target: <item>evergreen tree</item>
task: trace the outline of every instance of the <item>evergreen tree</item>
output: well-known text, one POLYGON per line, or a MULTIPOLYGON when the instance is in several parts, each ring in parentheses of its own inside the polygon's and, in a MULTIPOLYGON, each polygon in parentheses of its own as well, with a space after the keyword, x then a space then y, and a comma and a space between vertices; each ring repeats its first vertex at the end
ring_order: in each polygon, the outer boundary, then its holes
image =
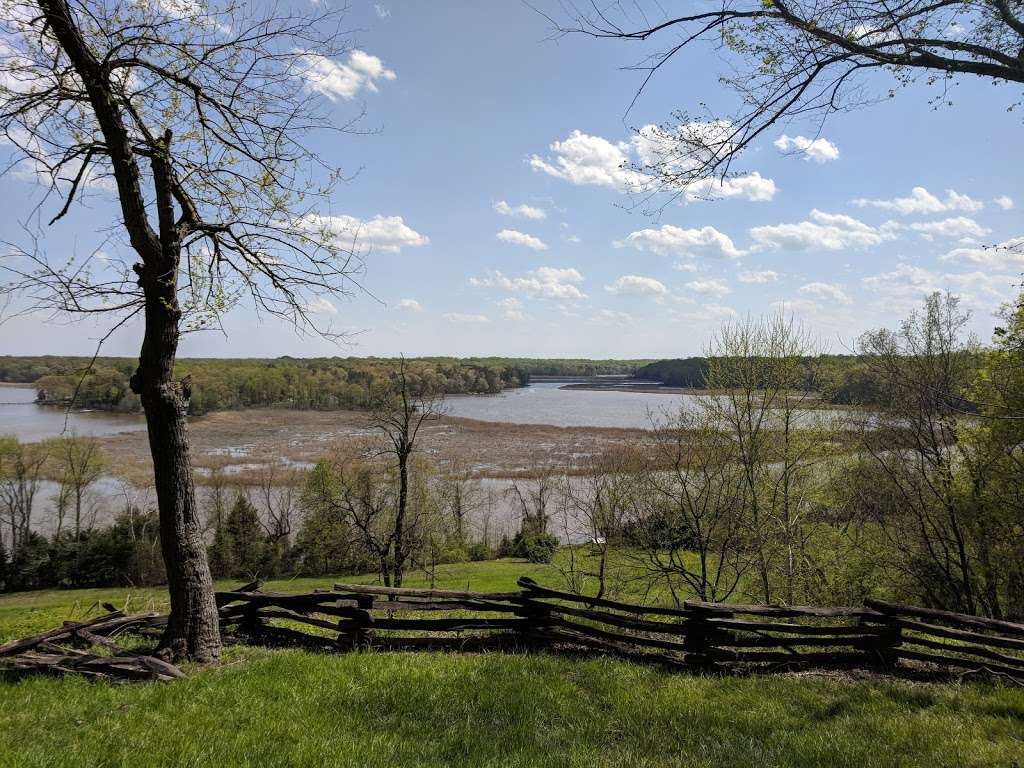
POLYGON ((225 529, 225 534, 229 541, 229 551, 231 555, 231 577, 247 577, 261 571, 266 553, 266 541, 257 511, 245 495, 239 493, 227 517, 225 529))

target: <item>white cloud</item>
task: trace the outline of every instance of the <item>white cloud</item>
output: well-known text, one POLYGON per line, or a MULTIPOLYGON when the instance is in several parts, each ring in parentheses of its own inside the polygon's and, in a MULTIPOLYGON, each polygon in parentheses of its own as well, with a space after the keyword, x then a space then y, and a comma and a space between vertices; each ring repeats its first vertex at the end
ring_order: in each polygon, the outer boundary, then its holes
POLYGON ((872 199, 860 198, 853 200, 854 204, 860 207, 871 207, 894 211, 903 215, 939 213, 953 211, 975 212, 980 210, 984 207, 984 203, 950 189, 946 193, 946 199, 942 200, 931 193, 926 188, 918 186, 913 188, 909 197, 899 197, 891 199, 872 199))
POLYGON ((330 58, 314 52, 299 52, 302 69, 299 74, 304 81, 306 91, 319 93, 333 101, 338 99, 351 100, 362 90, 377 92, 377 82, 383 80, 391 81, 397 78, 395 72, 384 67, 383 62, 377 57, 356 49, 349 52, 347 63, 339 63, 330 58))
POLYGON ((752 237, 760 246, 788 250, 837 250, 850 247, 864 248, 878 245, 887 240, 894 239, 900 227, 896 222, 887 222, 879 227, 873 227, 852 217, 840 214, 827 214, 816 209, 811 211, 809 219, 798 223, 771 225, 754 227, 750 231, 752 237))
POLYGON ((617 248, 630 246, 638 250, 650 252, 661 255, 670 255, 691 258, 699 256, 707 256, 720 259, 731 259, 741 257, 745 252, 737 248, 730 237, 710 226, 697 229, 685 229, 670 225, 663 225, 657 229, 644 229, 632 232, 624 239, 613 243, 617 248))
POLYGON ((422 305, 416 300, 409 298, 404 298, 397 303, 396 308, 403 311, 419 313, 423 311, 422 305))
POLYGON ((496 234, 496 238, 501 241, 526 247, 535 250, 547 250, 548 246, 540 239, 534 236, 516 230, 508 229, 503 229, 496 234))
POLYGON ((605 286, 605 290, 613 295, 646 296, 663 297, 669 292, 664 284, 653 278, 635 275, 623 275, 615 280, 612 284, 605 286))
POLYGON ((496 302, 497 306, 502 309, 502 314, 504 319, 512 321, 519 321, 525 319, 526 316, 523 310, 523 305, 521 301, 514 297, 506 297, 496 302))
POLYGON ((306 311, 316 314, 337 314, 338 310, 334 304, 329 300, 323 297, 317 297, 307 303, 305 307, 306 311))
POLYGON ((801 294, 810 296, 844 305, 852 304, 852 300, 839 285, 831 283, 819 282, 811 282, 800 287, 797 291, 801 294))
POLYGON ((452 312, 442 314, 444 320, 455 323, 478 324, 482 324, 490 322, 487 316, 480 314, 472 314, 452 312))
POLYGON ((546 219, 546 213, 543 209, 523 204, 517 206, 513 206, 503 200, 494 203, 493 207, 496 212, 502 215, 535 220, 546 219))
POLYGON ((964 247, 953 249, 941 257, 942 261, 964 262, 998 269, 1019 271, 1024 268, 1024 236, 1005 241, 993 246, 983 247, 964 247))
POLYGON ((631 145, 626 142, 613 143, 601 137, 585 134, 579 130, 573 130, 564 141, 553 142, 549 147, 554 156, 548 159, 535 154, 531 157, 529 163, 533 169, 578 185, 592 185, 612 187, 624 192, 640 188, 648 181, 646 176, 628 167, 631 155, 631 145))
POLYGON ((398 252, 404 247, 419 247, 429 243, 429 238, 417 232, 404 223, 401 216, 384 216, 378 215, 368 220, 363 220, 350 216, 323 216, 316 214, 308 214, 300 220, 299 224, 306 229, 332 238, 337 246, 355 248, 364 243, 372 249, 387 252, 398 252))
POLYGON ((767 202, 772 200, 777 190, 774 180, 762 176, 757 171, 747 174, 728 177, 724 179, 707 179, 687 185, 685 189, 685 199, 692 202, 703 200, 730 199, 739 198, 754 202, 767 202))
POLYGON ((731 289, 725 281, 718 279, 699 279, 685 283, 687 287, 694 291, 702 294, 720 298, 731 293, 731 289))
POLYGON ((765 284, 777 281, 779 277, 779 273, 771 270, 753 271, 741 271, 737 276, 737 280, 742 283, 751 284, 765 284))
POLYGON ((540 267, 520 277, 509 277, 498 271, 489 276, 481 278, 470 278, 470 284, 476 287, 489 288, 498 288, 513 292, 522 293, 533 297, 555 299, 583 299, 587 297, 577 285, 583 281, 583 276, 578 270, 571 268, 540 267))
POLYGON ((1012 210, 1014 207, 1014 200, 1008 196, 1005 195, 995 198, 993 202, 1003 210, 1012 210))
POLYGON ((928 239, 936 236, 953 238, 972 237, 983 237, 992 231, 982 226, 972 218, 960 216, 936 221, 910 224, 910 228, 928 239))
MULTIPOLYGON (((612 188, 622 192, 654 191, 664 180, 656 179, 640 170, 654 164, 670 167, 675 164, 681 172, 685 170, 684 160, 679 156, 677 143, 673 137, 664 135, 652 125, 644 126, 629 142, 615 142, 574 129, 565 140, 553 142, 549 147, 552 154, 546 158, 536 154, 530 157, 529 164, 533 169, 578 185, 592 185, 612 188)), ((685 201, 721 198, 739 198, 755 201, 767 201, 773 198, 776 191, 775 182, 756 173, 729 177, 723 180, 711 179, 673 186, 668 184, 668 190, 681 193, 685 201)), ((698 122, 681 126, 678 133, 689 136, 725 133, 727 124, 698 122)))
POLYGON ((878 296, 888 310, 904 311, 917 305, 926 296, 936 291, 948 291, 960 297, 968 308, 989 312, 1000 303, 1009 299, 1015 294, 1020 281, 1017 276, 978 271, 965 273, 952 273, 938 274, 927 269, 906 264, 899 264, 894 270, 861 279, 865 288, 878 296))
POLYGON ((781 152, 795 152, 803 154, 805 160, 812 160, 818 163, 823 163, 836 160, 839 156, 839 151, 837 146, 829 140, 822 137, 810 139, 800 135, 793 137, 783 134, 773 143, 781 152))

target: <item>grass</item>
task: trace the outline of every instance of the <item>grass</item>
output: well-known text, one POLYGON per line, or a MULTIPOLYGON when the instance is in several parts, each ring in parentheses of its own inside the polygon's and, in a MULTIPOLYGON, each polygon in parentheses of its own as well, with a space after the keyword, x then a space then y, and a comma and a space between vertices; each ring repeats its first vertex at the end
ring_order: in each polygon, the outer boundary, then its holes
MULTIPOLYGON (((820 675, 794 675, 754 678, 715 678, 674 674, 613 659, 571 659, 549 655, 364 653, 335 655, 244 647, 228 649, 219 667, 189 670, 189 678, 170 684, 113 685, 82 680, 36 678, 0 684, 0 766, 638 766, 1024 766, 1024 690, 983 684, 926 684, 820 675)), ((12 595, 0 598, 0 638, 26 634, 80 614, 101 598, 121 604, 130 593, 130 609, 163 608, 162 590, 83 590, 12 595)), ((439 569, 437 587, 507 591, 521 574, 552 584, 554 568, 512 561, 445 566, 439 569)), ((330 578, 269 583, 266 588, 297 591, 330 584, 330 578)), ((425 584, 421 575, 409 585, 425 584)))

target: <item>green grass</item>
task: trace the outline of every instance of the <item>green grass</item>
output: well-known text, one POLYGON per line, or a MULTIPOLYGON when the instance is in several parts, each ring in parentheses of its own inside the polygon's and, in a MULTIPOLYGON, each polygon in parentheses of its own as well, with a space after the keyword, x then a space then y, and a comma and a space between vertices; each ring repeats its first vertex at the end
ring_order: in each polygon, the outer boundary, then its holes
MULTIPOLYGON (((675 674, 614 659, 573 659, 548 655, 359 653, 335 655, 242 647, 228 649, 219 667, 189 670, 189 678, 169 684, 116 685, 75 679, 34 678, 0 685, 0 766, 573 766, 1024 766, 1024 690, 983 684, 925 684, 806 675, 748 678, 713 678, 675 674)), ((131 610, 164 607, 162 590, 81 590, 0 596, 0 639, 47 628, 103 599, 121 604, 129 593, 131 610)), ((513 561, 445 566, 438 571, 437 587, 506 590, 524 573, 549 584, 557 581, 555 568, 513 561)), ((331 584, 331 578, 269 583, 266 588, 297 591, 331 584)), ((409 579, 410 585, 423 585, 422 576, 409 579)))

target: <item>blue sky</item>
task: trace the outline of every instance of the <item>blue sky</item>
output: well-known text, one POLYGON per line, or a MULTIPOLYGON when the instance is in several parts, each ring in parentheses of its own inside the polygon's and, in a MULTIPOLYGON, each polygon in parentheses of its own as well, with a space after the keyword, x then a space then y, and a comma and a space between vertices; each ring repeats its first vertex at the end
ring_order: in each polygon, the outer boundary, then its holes
MULTIPOLYGON (((618 159, 636 159, 632 128, 665 120, 674 108, 694 108, 701 100, 726 112, 734 98, 716 84, 723 64, 711 50, 696 50, 666 68, 626 116, 640 74, 622 70, 651 50, 638 45, 573 37, 551 40, 546 19, 518 2, 353 2, 349 18, 357 55, 321 83, 340 122, 366 106, 368 135, 311 138, 325 158, 359 174, 338 189, 327 214, 360 220, 367 253, 363 295, 321 298, 317 305, 326 318, 358 334, 340 347, 236 308, 225 319, 225 331, 190 334, 182 344, 182 355, 224 356, 433 354, 601 357, 664 357, 697 354, 716 327, 729 318, 787 308, 816 331, 833 351, 844 352, 865 328, 894 324, 931 289, 951 289, 974 312, 973 329, 985 340, 991 335, 994 308, 1014 294, 1024 259, 981 248, 1024 235, 1021 115, 1006 108, 1020 97, 1009 87, 965 79, 950 90, 953 105, 932 109, 928 87, 914 87, 877 106, 830 118, 814 145, 816 124, 778 125, 745 157, 739 170, 748 175, 721 199, 670 203, 655 218, 632 206, 618 159)), ((91 353, 105 326, 28 315, 0 323, 0 354, 91 353)), ((46 233, 47 251, 86 250, 97 244, 96 221, 109 222, 110 203, 95 199, 46 233)), ((23 238, 18 226, 41 191, 31 180, 12 175, 0 180, 5 209, 0 231, 6 242, 23 238)), ((132 324, 119 331, 103 349, 108 354, 136 355, 142 329, 132 324)), ((868 83, 884 94, 889 82, 868 83)))

